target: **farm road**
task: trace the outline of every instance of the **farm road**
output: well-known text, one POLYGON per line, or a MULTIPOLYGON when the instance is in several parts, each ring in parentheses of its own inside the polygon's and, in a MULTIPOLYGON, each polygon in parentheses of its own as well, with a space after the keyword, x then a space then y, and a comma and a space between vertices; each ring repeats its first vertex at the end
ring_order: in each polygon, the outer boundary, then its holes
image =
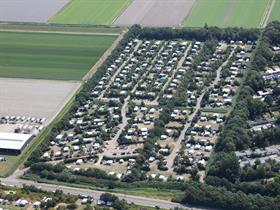
POLYGON ((269 0, 266 8, 263 15, 260 23, 260 27, 266 27, 268 21, 271 13, 275 4, 276 0, 269 0))

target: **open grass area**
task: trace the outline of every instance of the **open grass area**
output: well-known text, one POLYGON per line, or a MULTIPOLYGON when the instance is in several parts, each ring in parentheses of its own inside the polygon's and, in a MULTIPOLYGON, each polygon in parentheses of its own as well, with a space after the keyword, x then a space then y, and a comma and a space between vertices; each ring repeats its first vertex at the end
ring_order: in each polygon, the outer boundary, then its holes
POLYGON ((73 80, 81 80, 82 78, 98 60, 102 55, 113 43, 117 36, 89 35, 59 34, 35 33, 29 33, 23 32, 19 33, 13 32, 0 32, 0 77, 22 78, 37 79, 73 80))
POLYGON ((66 186, 73 187, 90 189, 116 193, 139 196, 154 198, 156 199, 169 200, 180 198, 184 195, 184 192, 179 190, 165 189, 147 188, 149 187, 141 188, 130 189, 128 188, 113 188, 115 189, 102 188, 94 186, 93 182, 92 185, 86 184, 80 183, 82 184, 69 183, 61 182, 54 180, 43 179, 33 174, 27 174, 20 178, 22 178, 28 180, 33 180, 37 182, 53 184, 66 186))
POLYGON ((5 175, 13 166, 19 159, 20 156, 12 155, 4 155, 0 154, 1 157, 6 157, 7 159, 7 161, 0 162, 0 176, 5 176, 5 175))
POLYGON ((275 3, 273 9, 269 18, 269 21, 273 21, 277 20, 280 21, 280 2, 279 0, 275 0, 275 3))
POLYGON ((132 0, 72 0, 66 7, 49 21, 53 23, 84 24, 105 25, 111 24, 121 13, 129 4, 132 0))
POLYGON ((262 17, 264 14, 266 7, 268 3, 268 0, 210 0, 197 0, 190 13, 184 22, 184 26, 195 27, 201 27, 206 24, 210 26, 229 27, 236 27, 234 26, 243 27, 259 27, 262 17))
POLYGON ((156 199, 158 199, 171 200, 172 198, 179 197, 185 193, 183 192, 178 190, 166 189, 145 188, 129 189, 116 188, 116 189, 111 190, 111 192, 133 195, 137 196, 152 197, 156 199))

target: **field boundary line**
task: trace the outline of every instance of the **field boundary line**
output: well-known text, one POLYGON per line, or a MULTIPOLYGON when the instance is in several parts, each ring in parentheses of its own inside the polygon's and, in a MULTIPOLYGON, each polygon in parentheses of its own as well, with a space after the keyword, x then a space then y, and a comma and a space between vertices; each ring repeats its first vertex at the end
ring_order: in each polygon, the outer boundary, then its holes
POLYGON ((108 48, 94 65, 82 79, 84 81, 88 80, 94 75, 97 70, 107 58, 116 47, 123 38, 124 36, 128 31, 127 27, 118 37, 111 46, 112 47, 108 48))
POLYGON ((65 8, 66 10, 66 6, 67 8, 72 2, 72 0, 68 0, 70 1, 67 3, 59 10, 52 16, 48 19, 47 23, 52 23, 52 22, 57 15, 61 13, 65 8))
POLYGON ((135 0, 129 0, 129 2, 127 4, 119 13, 113 20, 111 23, 112 26, 114 23, 125 11, 133 2, 135 0))
POLYGON ((35 30, 30 30, 12 29, 0 29, 0 32, 11 32, 28 33, 34 33, 51 34, 61 34, 78 35, 93 35, 110 36, 118 36, 121 34, 117 33, 109 33, 89 32, 77 32, 59 31, 53 31, 39 30, 41 31, 35 30))
POLYGON ((194 8, 198 3, 198 0, 195 0, 195 1, 192 6, 188 13, 187 15, 186 13, 186 15, 182 21, 180 25, 182 27, 186 27, 185 23, 189 17, 191 13, 194 8))

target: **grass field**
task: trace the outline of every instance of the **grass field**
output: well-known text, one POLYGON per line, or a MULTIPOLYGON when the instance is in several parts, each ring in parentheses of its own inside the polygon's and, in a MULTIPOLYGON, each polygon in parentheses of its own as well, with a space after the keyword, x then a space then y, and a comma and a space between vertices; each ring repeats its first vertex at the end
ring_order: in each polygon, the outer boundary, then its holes
POLYGON ((224 14, 225 9, 229 1, 230 0, 210 0, 212 1, 206 0, 197 0, 194 5, 190 12, 190 13, 186 18, 184 22, 184 25, 190 27, 202 27, 206 24, 210 25, 211 26, 219 26, 221 22, 221 19, 224 14))
POLYGON ((37 79, 73 80, 81 80, 82 78, 96 62, 101 56, 111 45, 117 36, 87 35, 57 34, 30 33, 0 32, 0 77, 22 78, 37 79))
POLYGON ((210 0, 197 0, 190 13, 188 17, 185 19, 184 24, 185 26, 196 27, 201 27, 206 24, 210 26, 229 27, 236 27, 234 26, 243 27, 259 27, 261 20, 269 0, 210 0))
POLYGON ((230 26, 249 27, 259 27, 260 22, 264 13, 266 7, 268 3, 268 0, 238 0, 231 15, 229 17, 226 26, 230 26))
POLYGON ((280 21, 280 0, 275 0, 275 3, 273 9, 269 18, 269 21, 273 21, 276 20, 280 21))
POLYGON ((80 24, 85 24, 104 25, 108 25, 112 23, 118 15, 120 15, 123 10, 128 6, 131 0, 72 0, 66 7, 49 21, 53 23, 80 24))

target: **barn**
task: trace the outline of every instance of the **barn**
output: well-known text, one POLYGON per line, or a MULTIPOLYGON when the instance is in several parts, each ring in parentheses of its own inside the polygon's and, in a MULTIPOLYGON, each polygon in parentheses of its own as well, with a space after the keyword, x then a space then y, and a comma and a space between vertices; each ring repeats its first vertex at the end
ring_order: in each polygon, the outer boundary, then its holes
POLYGON ((21 153, 28 143, 32 140, 33 136, 32 134, 26 134, 10 133, 0 132, 0 153, 7 154, 12 154, 17 155, 21 153))

